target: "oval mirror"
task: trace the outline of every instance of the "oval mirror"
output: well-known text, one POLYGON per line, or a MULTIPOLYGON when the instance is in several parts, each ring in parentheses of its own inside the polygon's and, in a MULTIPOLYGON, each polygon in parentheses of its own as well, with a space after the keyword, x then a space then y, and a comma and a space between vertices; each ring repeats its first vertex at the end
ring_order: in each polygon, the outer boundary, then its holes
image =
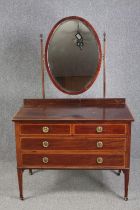
POLYGON ((101 63, 101 47, 99 39, 97 34, 95 30, 91 24, 83 18, 75 16, 67 17, 61 20, 55 25, 51 31, 47 40, 45 51, 45 61, 48 73, 51 79, 57 88, 63 92, 70 94, 79 94, 85 91, 92 85, 96 78, 99 72, 101 63))

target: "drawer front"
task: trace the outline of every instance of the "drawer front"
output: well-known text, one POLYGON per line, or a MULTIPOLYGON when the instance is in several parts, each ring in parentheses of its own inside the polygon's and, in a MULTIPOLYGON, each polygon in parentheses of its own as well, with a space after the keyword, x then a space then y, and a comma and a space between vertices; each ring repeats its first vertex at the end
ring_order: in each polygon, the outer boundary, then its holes
POLYGON ((21 149, 26 150, 115 150, 124 151, 125 149, 125 145, 126 141, 125 138, 91 138, 87 137, 86 139, 84 138, 65 138, 62 136, 63 137, 55 138, 21 138, 21 149))
POLYGON ((20 130, 21 134, 41 134, 45 135, 43 134, 47 135, 45 134, 49 135, 52 134, 50 135, 55 134, 62 134, 60 135, 66 134, 70 134, 70 125, 66 125, 60 124, 62 125, 54 124, 28 124, 24 125, 21 125, 20 130))
POLYGON ((86 135, 90 134, 103 135, 107 134, 110 135, 108 134, 122 135, 126 134, 126 125, 124 124, 86 124, 88 125, 84 124, 86 125, 75 125, 74 133, 77 134, 86 134, 86 135))
POLYGON ((123 154, 115 155, 105 155, 83 154, 67 154, 69 155, 61 154, 47 154, 49 155, 43 154, 23 154, 22 157, 23 166, 25 167, 28 166, 36 167, 55 168, 64 168, 62 167, 69 168, 79 168, 98 167, 96 168, 105 167, 117 167, 115 166, 123 167, 124 165, 124 156, 123 154))

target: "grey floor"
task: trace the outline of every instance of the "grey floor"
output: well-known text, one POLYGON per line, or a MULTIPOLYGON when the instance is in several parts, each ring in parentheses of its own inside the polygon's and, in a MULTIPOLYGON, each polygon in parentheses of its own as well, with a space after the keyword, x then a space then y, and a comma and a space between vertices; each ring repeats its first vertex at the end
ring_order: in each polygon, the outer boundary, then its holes
POLYGON ((68 170, 67 171, 61 170, 50 170, 46 171, 40 170, 34 170, 34 174, 31 176, 26 170, 24 173, 24 191, 25 201, 20 201, 18 197, 18 189, 16 171, 16 166, 15 162, 11 162, 1 161, 0 164, 0 210, 22 210, 26 209, 39 210, 100 210, 125 210, 140 210, 140 159, 132 159, 131 168, 129 191, 129 199, 127 202, 123 200, 123 184, 124 178, 122 173, 120 177, 115 175, 114 171, 102 171, 74 170, 76 171, 68 170))

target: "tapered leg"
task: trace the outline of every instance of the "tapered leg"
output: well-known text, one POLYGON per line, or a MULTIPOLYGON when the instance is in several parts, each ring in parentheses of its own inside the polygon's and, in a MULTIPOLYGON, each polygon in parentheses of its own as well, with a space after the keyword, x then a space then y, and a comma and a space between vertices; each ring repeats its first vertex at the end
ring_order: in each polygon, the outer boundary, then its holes
POLYGON ((17 169, 18 179, 19 188, 20 198, 22 200, 24 200, 23 193, 23 170, 21 169, 17 169))
POLYGON ((124 177, 125 187, 124 200, 127 201, 128 199, 128 191, 129 177, 129 169, 125 169, 124 171, 123 169, 124 177))
POLYGON ((119 177, 121 173, 121 170, 119 170, 117 174, 119 177))
POLYGON ((29 169, 29 174, 32 175, 33 175, 32 170, 33 169, 29 169))

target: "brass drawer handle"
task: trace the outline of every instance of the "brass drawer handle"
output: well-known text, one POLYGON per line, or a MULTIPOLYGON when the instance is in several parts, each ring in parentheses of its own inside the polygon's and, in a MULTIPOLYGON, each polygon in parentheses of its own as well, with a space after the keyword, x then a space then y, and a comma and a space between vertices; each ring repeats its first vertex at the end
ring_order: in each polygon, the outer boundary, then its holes
POLYGON ((43 147, 47 148, 49 145, 48 141, 43 141, 42 143, 43 147))
POLYGON ((48 133, 49 131, 49 127, 44 126, 42 129, 44 133, 48 133))
POLYGON ((102 164, 103 162, 103 158, 101 157, 97 157, 97 162, 98 164, 102 164))
POLYGON ((102 133, 103 131, 103 127, 101 126, 97 126, 96 129, 97 133, 102 133))
POLYGON ((97 141, 97 145, 96 143, 97 147, 98 148, 103 148, 103 142, 101 141, 97 141))
POLYGON ((43 163, 47 164, 48 162, 48 157, 43 157, 42 159, 43 163))

